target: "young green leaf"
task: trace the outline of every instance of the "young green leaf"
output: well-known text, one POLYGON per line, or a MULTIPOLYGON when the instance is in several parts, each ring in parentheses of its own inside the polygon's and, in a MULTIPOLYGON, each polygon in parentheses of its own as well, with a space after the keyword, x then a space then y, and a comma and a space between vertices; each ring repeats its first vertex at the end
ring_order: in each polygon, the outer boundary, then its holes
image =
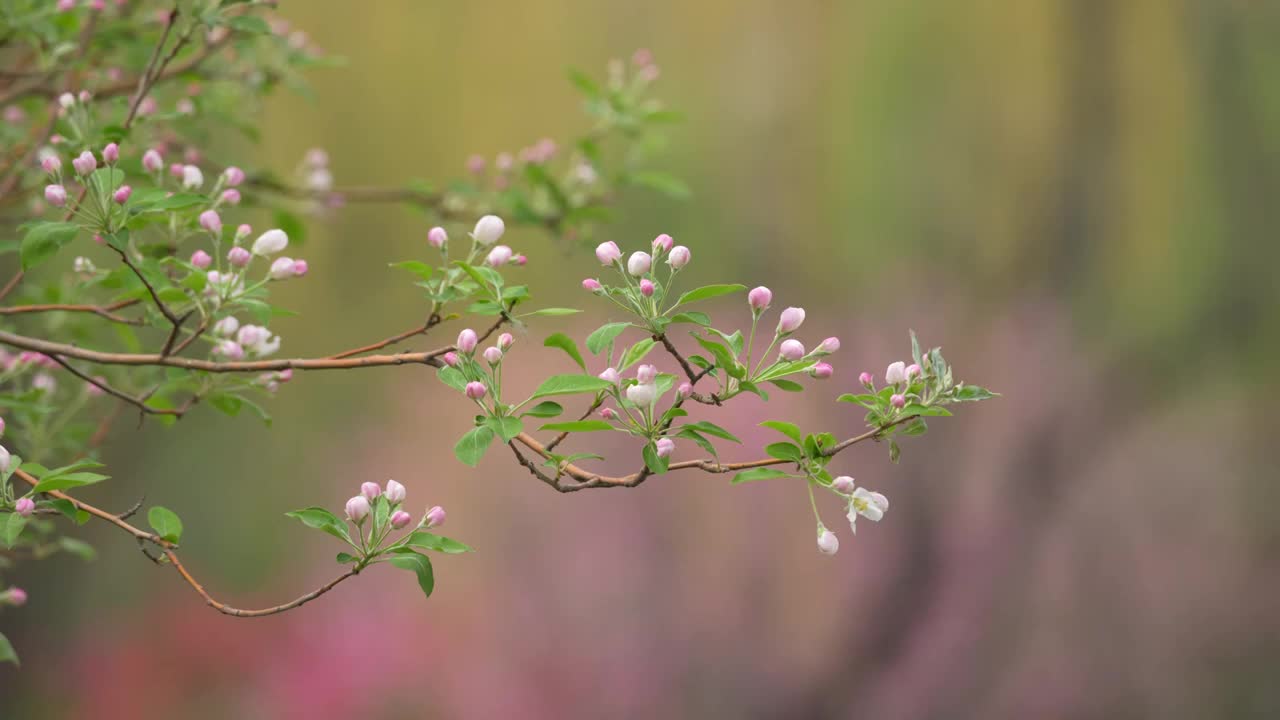
POLYGON ((27 523, 27 519, 15 512, 4 515, 4 520, 3 525, 0 529, 3 535, 2 539, 6 548, 13 548, 27 523))
POLYGON ((408 547, 399 547, 392 550, 393 555, 389 561, 393 566, 410 571, 415 573, 420 587, 426 597, 430 596, 434 588, 434 579, 432 566, 429 558, 408 547))
POLYGON ((496 433, 499 438, 505 443, 510 441, 523 430, 523 426, 519 418, 511 417, 496 418, 491 416, 486 419, 484 424, 496 433))
POLYGON ((11 643, 5 635, 0 632, 0 662, 9 662, 15 665, 21 665, 17 654, 11 643))
POLYGON ((792 439, 797 443, 803 443, 803 436, 798 426, 792 423, 781 421, 774 421, 770 420, 759 423, 760 426, 773 429, 783 434, 792 439))
POLYGON ((465 434, 454 447, 455 456, 463 463, 473 467, 477 466, 495 437, 494 433, 489 427, 481 426, 473 429, 465 434))
POLYGON ((153 506, 148 512, 148 521, 153 530, 163 539, 173 543, 179 542, 183 529, 182 521, 175 513, 161 506, 153 506))
POLYGON ((40 222, 30 224, 22 241, 21 256, 22 270, 28 271, 51 258, 64 246, 72 241, 80 230, 79 226, 72 223, 62 222, 40 222))
POLYGON ((350 542, 350 537, 345 524, 329 511, 315 506, 285 513, 286 517, 297 519, 308 527, 321 530, 337 538, 350 542))
POLYGON ((593 354, 599 354, 631 324, 620 321, 619 323, 610 323, 602 326, 588 336, 586 343, 587 349, 593 354))
POLYGON ((604 431, 613 430, 614 426, 603 420, 581 420, 577 421, 544 424, 539 430, 558 432, 583 432, 604 431))
POLYGON ((798 462, 804 459, 805 456, 800 447, 794 444, 785 442, 779 442, 766 446, 765 451, 769 456, 780 459, 798 462))
POLYGON ((737 484, 762 480, 781 478, 796 477, 788 473, 771 468, 763 467, 740 472, 735 475, 731 482, 737 484))
POLYGON ((559 404, 553 401, 543 401, 522 414, 522 417, 526 416, 543 418, 548 417, 554 417, 560 415, 563 411, 563 407, 559 404))
POLYGON ((620 371, 624 370, 642 359, 655 347, 656 343, 652 338, 644 338, 633 345, 625 352, 620 361, 617 368, 620 371))
POLYGON ((556 375, 549 378, 540 385, 530 399, 556 395, 600 392, 609 388, 612 384, 605 380, 585 375, 556 375))
POLYGON ((471 547, 459 541, 425 531, 416 531, 403 541, 404 545, 416 547, 428 550, 450 554, 455 554, 475 551, 471 547))
POLYGON ((585 371, 587 367, 586 363, 579 350, 575 341, 564 333, 556 333, 547 337, 543 342, 544 347, 555 347, 561 349, 567 354, 585 371))
POLYGON ((746 289, 746 285, 736 284, 715 284, 701 287, 687 292, 681 295, 674 307, 678 307, 682 305, 738 292, 746 289))

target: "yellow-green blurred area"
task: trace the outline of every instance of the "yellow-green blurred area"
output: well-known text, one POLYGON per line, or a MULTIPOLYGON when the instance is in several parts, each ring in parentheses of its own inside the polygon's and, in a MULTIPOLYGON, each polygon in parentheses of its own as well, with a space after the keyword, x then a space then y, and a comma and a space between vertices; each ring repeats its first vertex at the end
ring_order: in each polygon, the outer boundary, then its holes
MULTIPOLYGON (((6 718, 1263 718, 1280 716, 1280 637, 1275 420, 1280 250, 1272 237, 1280 212, 1280 3, 1251 0, 822 1, 472 2, 294 0, 280 12, 346 65, 312 73, 313 98, 283 93, 269 102, 258 148, 228 136, 207 155, 287 173, 309 147, 327 148, 338 186, 456 178, 469 155, 514 151, 546 135, 563 140, 589 127, 565 68, 601 75, 608 60, 647 46, 661 68, 656 94, 685 115, 653 163, 687 180, 694 196, 683 202, 632 190, 603 237, 635 250, 663 231, 693 249, 688 281, 770 285, 777 304, 807 307, 806 342, 841 336, 835 377, 804 392, 706 414, 744 437, 725 457, 750 460, 772 437, 753 423, 774 417, 846 437, 861 432, 861 413, 832 399, 908 353, 908 327, 945 350, 959 377, 1004 395, 938 420, 891 465, 883 445, 858 445, 831 466, 891 498, 886 519, 850 536, 837 506, 821 507, 843 540, 835 558, 819 555, 804 488, 780 482, 730 487, 727 476, 671 473, 635 489, 556 494, 495 447, 477 470, 457 463, 450 447, 471 424, 472 407, 421 367, 300 374, 272 401, 273 427, 203 409, 171 428, 120 423, 105 456, 115 479, 83 495, 103 507, 126 508, 142 496, 183 516, 185 563, 225 602, 244 607, 281 603, 338 573, 335 542, 281 515, 313 503, 338 510, 363 480, 404 482, 414 514, 438 503, 450 512, 446 531, 479 551, 437 560, 437 593, 425 602, 408 574, 380 565, 302 609, 258 621, 226 618, 208 609, 170 570, 149 564, 126 536, 95 524, 77 531, 100 550, 93 565, 62 556, 13 576, 31 594, 28 607, 0 618, 25 660, 21 670, 0 669, 6 718)), ((314 356, 378 339, 422 321, 422 293, 387 262, 433 258, 421 212, 354 204, 314 220, 301 250, 313 270, 276 296, 301 315, 275 322, 287 355, 314 356)), ((616 314, 578 285, 599 269, 590 253, 524 228, 507 237, 530 264, 509 274, 529 284, 537 306, 582 306, 584 315, 534 320, 508 358, 507 385, 525 388, 572 365, 540 341, 561 329, 580 339, 616 314)), ((576 449, 606 451, 618 472, 639 467, 639 448, 589 436, 576 449)), ((711 307, 718 326, 730 331, 750 321, 737 297, 711 307)), ((455 320, 417 347, 446 344, 467 321, 455 320)))

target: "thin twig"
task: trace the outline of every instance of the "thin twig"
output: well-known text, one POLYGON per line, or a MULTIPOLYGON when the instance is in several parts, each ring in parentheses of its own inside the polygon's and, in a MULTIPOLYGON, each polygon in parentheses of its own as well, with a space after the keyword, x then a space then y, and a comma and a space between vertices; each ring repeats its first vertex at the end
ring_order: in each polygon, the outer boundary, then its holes
POLYGON ((115 314, 114 311, 133 306, 141 302, 135 298, 105 305, 69 304, 44 304, 0 307, 0 316, 50 312, 90 313, 116 323, 134 325, 143 325, 145 320, 128 318, 115 314))
POLYGON ((136 407, 144 414, 167 415, 179 417, 185 414, 186 408, 163 409, 146 406, 145 401, 129 395, 111 386, 104 381, 90 376, 79 370, 57 355, 51 355, 50 357, 70 373, 108 394, 136 407))

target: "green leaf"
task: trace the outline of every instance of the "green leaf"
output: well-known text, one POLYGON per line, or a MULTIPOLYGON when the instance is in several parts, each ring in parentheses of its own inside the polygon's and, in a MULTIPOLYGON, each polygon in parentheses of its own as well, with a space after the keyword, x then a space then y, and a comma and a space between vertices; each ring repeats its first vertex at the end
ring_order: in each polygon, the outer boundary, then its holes
POLYGON ((758 425, 775 430, 783 434, 792 439, 797 443, 803 442, 803 436, 798 426, 792 423, 781 421, 773 421, 772 420, 762 422, 758 425))
POLYGON ((15 512, 5 515, 2 531, 4 544, 6 548, 12 548, 21 534, 27 523, 27 519, 15 512))
POLYGON ((240 397, 227 393, 215 393, 207 397, 206 401, 220 411, 229 416, 236 416, 241 410, 243 403, 240 397))
POLYGON ((594 99, 602 97, 602 90, 595 80, 586 74, 578 70, 570 69, 568 72, 568 76, 573 85, 590 98, 594 99))
POLYGON ((400 547, 392 550, 393 556, 389 561, 393 566, 414 572, 417 577, 419 585, 426 597, 430 596, 434 588, 434 579, 432 566, 429 558, 407 547, 400 547))
POLYGON ((90 561, 94 560, 96 556, 96 552, 92 546, 78 539, 64 536, 59 539, 59 544, 62 550, 75 555, 85 561, 90 561))
POLYGON ((780 478, 795 477, 788 473, 771 468, 763 467, 740 472, 735 475, 731 482, 734 484, 780 478))
POLYGON ((802 392, 805 388, 797 382, 779 378, 770 380, 768 381, 777 387, 781 390, 788 392, 802 392))
POLYGON ((359 559, 358 557, 345 552, 339 552, 336 556, 336 561, 341 564, 345 564, 357 562, 359 559))
POLYGON ((556 375, 549 378, 540 385, 530 399, 555 395, 589 393, 595 393, 608 389, 613 384, 600 378, 583 375, 556 375))
POLYGON ((551 308, 545 308, 520 315, 523 317, 531 317, 562 316, 580 313, 583 310, 568 308, 562 308, 555 307, 551 308))
POLYGON ((695 340, 714 355, 718 366, 725 369, 732 376, 739 379, 745 377, 745 369, 737 362, 729 349, 720 343, 694 335, 695 340))
POLYGON ((269 25, 262 18, 251 15, 240 15, 229 18, 227 25, 235 30, 255 34, 270 34, 271 31, 269 25))
POLYGON ((507 417, 497 418, 490 416, 485 419, 484 425, 492 430, 504 443, 509 442, 517 435, 523 431, 523 424, 517 417, 507 417))
POLYGON ((444 384, 453 389, 459 391, 464 391, 467 383, 466 379, 463 373, 457 369, 449 366, 443 366, 437 372, 437 376, 444 384))
POLYGON ((846 393, 841 395, 837 398, 837 402, 841 402, 856 403, 868 408, 873 408, 878 407, 879 403, 876 395, 868 394, 856 394, 846 393))
POLYGON ((677 307, 681 305, 738 292, 745 290, 747 286, 740 284, 715 284, 701 287, 687 292, 681 295, 675 306, 677 307))
POLYGON ((642 455, 647 468, 654 474, 662 474, 668 471, 669 459, 660 457, 657 454, 655 444, 649 443, 642 449, 642 455))
POLYGON ((741 443, 741 440, 728 431, 717 425, 708 421, 699 421, 686 425, 685 427, 696 429, 700 432, 717 437, 735 442, 741 443))
POLYGON ((403 541, 404 545, 417 547, 432 551, 453 554, 469 552, 475 552, 472 548, 462 542, 422 530, 414 532, 403 541))
POLYGON ((951 412, 942 407, 934 406, 925 406, 913 403, 904 407, 901 411, 903 416, 917 415, 947 417, 952 416, 951 412))
POLYGON ((956 388, 953 396, 955 400, 963 402, 970 401, 979 401, 998 397, 999 395, 979 386, 971 385, 963 385, 956 388))
POLYGON ((404 269, 418 276, 423 280, 429 280, 435 271, 433 267, 425 263, 418 261, 409 260, 389 264, 390 267, 404 269))
POLYGON ((625 352, 621 359, 617 368, 619 371, 623 371, 646 356, 654 347, 657 343, 651 338, 644 338, 633 345, 625 352))
POLYGON ((543 417, 554 417, 560 415, 563 411, 563 407, 559 404, 553 401, 543 401, 522 414, 522 416, 543 417))
POLYGON ((895 464, 899 462, 900 454, 901 452, 896 440, 891 440, 889 449, 891 462, 895 464))
POLYGON ((555 347, 561 349, 567 354, 585 371, 587 368, 584 358, 583 358, 575 341, 564 333, 556 333, 547 337, 544 341, 544 347, 555 347))
POLYGON ((455 456, 463 463, 472 467, 477 466, 495 437, 494 433, 489 427, 481 426, 473 429, 465 434, 454 447, 455 456))
POLYGON ((45 492, 75 488, 97 483, 109 478, 109 476, 88 472, 72 472, 60 473, 56 471, 52 471, 34 487, 34 492, 45 492))
POLYGON ((805 457, 804 453, 799 446, 791 443, 779 442, 766 446, 765 451, 769 456, 780 459, 799 462, 805 457))
POLYGON ((694 311, 685 311, 677 314, 670 319, 670 323, 687 323, 700 325, 705 327, 710 325, 711 321, 710 317, 705 313, 694 311))
POLYGON ((631 324, 620 321, 619 323, 610 323, 602 326, 588 336, 586 343, 587 349, 593 354, 599 354, 631 324))
POLYGON ((289 512, 284 515, 298 520, 308 527, 321 530, 340 539, 350 542, 351 540, 345 524, 329 511, 323 508, 313 506, 308 508, 289 512))
POLYGON ((183 529, 182 521, 175 513, 161 506, 153 506, 148 512, 148 522, 152 528, 162 538, 173 543, 179 542, 183 529))
POLYGON ((539 429, 544 431, 565 432, 588 432, 613 430, 614 426, 603 420, 580 420, 576 421, 545 424, 539 429))
POLYGON ((74 239, 80 230, 79 226, 65 222, 37 222, 29 225, 22 242, 21 255, 22 270, 28 271, 53 257, 63 247, 74 239))
POLYGON ((6 636, 0 633, 0 662, 10 662, 16 665, 21 665, 17 654, 11 643, 6 636))

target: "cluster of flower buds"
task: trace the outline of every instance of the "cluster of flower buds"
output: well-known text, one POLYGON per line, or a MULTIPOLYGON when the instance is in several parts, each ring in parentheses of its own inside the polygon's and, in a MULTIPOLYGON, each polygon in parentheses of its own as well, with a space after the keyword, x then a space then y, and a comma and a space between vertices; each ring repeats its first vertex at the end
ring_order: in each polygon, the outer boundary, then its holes
MULTIPOLYGON (((883 494, 856 486, 854 479, 848 476, 840 476, 833 479, 829 489, 841 497, 851 531, 856 534, 857 530, 856 522, 859 516, 866 518, 873 522, 879 522, 887 511, 889 504, 888 499, 883 494)), ((817 527, 818 538, 817 542, 820 552, 831 555, 838 551, 839 541, 835 533, 829 530, 819 521, 817 527)))
MULTIPOLYGON (((885 373, 885 384, 893 388, 894 392, 890 397, 890 404, 895 408, 902 409, 907 403, 907 395, 913 381, 922 376, 922 369, 920 365, 914 363, 908 364, 903 361, 895 361, 888 366, 885 373)), ((859 376, 859 382, 870 391, 875 391, 874 379, 871 373, 863 371, 859 376)))
POLYGON ((466 384, 463 389, 465 395, 478 403, 493 389, 496 398, 501 376, 501 365, 506 353, 514 345, 514 336, 504 331, 497 339, 496 343, 479 353, 484 362, 484 367, 476 360, 479 338, 475 330, 468 328, 460 332, 455 344, 455 350, 445 353, 441 360, 449 367, 457 369, 462 373, 466 384))
POLYGON ((624 253, 615 241, 607 241, 598 245, 595 250, 595 256, 602 266, 611 267, 617 271, 624 284, 623 288, 613 288, 602 284, 598 278, 587 278, 582 281, 582 286, 585 290, 612 298, 616 296, 626 299, 625 307, 650 323, 662 314, 661 305, 677 273, 691 261, 691 251, 686 246, 676 245, 670 235, 662 233, 651 242, 651 252, 635 251, 624 259, 624 253), (656 270, 663 262, 669 267, 665 285, 656 270))
MULTIPOLYGON (((412 523, 412 515, 402 508, 407 492, 404 485, 394 480, 388 480, 384 488, 373 482, 363 482, 359 493, 348 500, 344 509, 346 518, 357 527, 361 528, 379 503, 386 503, 387 531, 404 529, 412 523)), ((446 514, 442 507, 434 506, 427 510, 416 527, 428 529, 440 526, 445 522, 446 514)), ((372 528, 371 534, 384 529, 372 528)))
MULTIPOLYGON (((774 343, 778 343, 779 360, 793 363, 820 358, 834 353, 840 349, 840 340, 836 336, 828 337, 811 350, 807 350, 803 342, 791 336, 800 329, 806 319, 805 309, 798 307, 788 307, 781 312, 778 323, 775 329, 774 343)), ((755 323, 772 306, 773 292, 763 285, 749 291, 747 300, 755 323)), ((823 360, 812 365, 808 370, 808 374, 815 379, 829 379, 834 373, 833 366, 823 360)))
POLYGON ((28 599, 28 594, 21 588, 15 586, 9 588, 3 592, 0 592, 0 604, 3 604, 15 607, 19 607, 25 605, 28 599))

